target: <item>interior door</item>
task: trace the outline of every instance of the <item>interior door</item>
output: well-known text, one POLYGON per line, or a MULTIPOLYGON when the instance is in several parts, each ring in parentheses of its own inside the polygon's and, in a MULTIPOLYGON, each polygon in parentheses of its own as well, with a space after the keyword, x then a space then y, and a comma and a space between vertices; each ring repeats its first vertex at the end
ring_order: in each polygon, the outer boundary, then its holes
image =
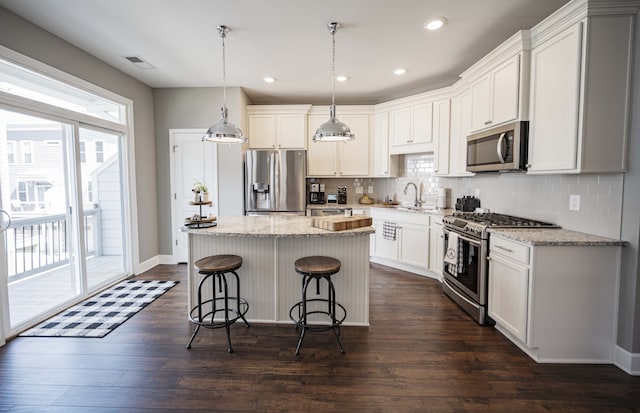
POLYGON ((172 161, 171 166, 173 203, 172 212, 173 234, 173 254, 176 262, 188 262, 188 236, 182 230, 186 218, 197 214, 205 216, 218 215, 218 207, 217 196, 218 192, 217 175, 217 145, 202 141, 202 137, 206 130, 171 130, 170 136, 172 151, 172 161), (208 185, 209 193, 209 199, 213 202, 212 206, 195 206, 190 204, 194 199, 192 188, 196 180, 208 185))

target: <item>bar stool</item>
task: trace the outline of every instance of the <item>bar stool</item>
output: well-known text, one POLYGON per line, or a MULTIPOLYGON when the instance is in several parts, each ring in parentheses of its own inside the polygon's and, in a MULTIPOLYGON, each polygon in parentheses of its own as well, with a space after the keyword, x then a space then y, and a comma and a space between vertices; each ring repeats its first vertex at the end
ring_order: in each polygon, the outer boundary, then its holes
POLYGON ((201 274, 205 275, 200 282, 198 288, 198 302, 191 310, 189 314, 189 321, 195 324, 195 329, 186 347, 190 349, 193 340, 201 327, 212 329, 225 327, 229 353, 233 352, 230 336, 230 326, 235 323, 238 319, 242 319, 247 327, 251 326, 244 317, 249 308, 247 301, 240 297, 240 280, 236 270, 242 266, 242 257, 235 255, 215 255, 202 258, 195 262, 194 267, 201 274), (229 273, 235 276, 237 288, 236 296, 230 297, 228 292, 227 277, 229 273), (211 277, 211 290, 212 298, 204 301, 202 299, 204 283, 211 277), (224 321, 215 319, 215 315, 220 312, 224 312, 224 321), (218 282, 218 292, 224 294, 220 297, 216 297, 216 278, 218 282), (235 309, 229 306, 229 300, 235 300, 235 309), (219 301, 223 301, 223 306, 218 308, 219 301), (233 317, 228 317, 231 312, 233 317))
POLYGON ((298 356, 306 331, 317 332, 333 330, 339 345, 341 353, 345 352, 340 336, 340 327, 347 314, 346 309, 341 304, 336 302, 336 292, 331 276, 339 272, 341 267, 341 262, 335 258, 323 256, 309 256, 295 260, 295 271, 302 275, 302 300, 292 306, 289 313, 290 317, 296 324, 296 328, 301 330, 295 353, 298 356), (316 280, 316 295, 320 294, 320 279, 325 279, 327 286, 327 298, 307 298, 307 292, 310 282, 316 280), (329 324, 310 321, 308 317, 313 314, 320 314, 329 318, 329 324), (326 310, 317 309, 319 306, 308 307, 311 302, 327 303, 326 310), (338 318, 336 311, 339 307, 342 317, 338 318), (297 310, 297 318, 292 314, 297 310))

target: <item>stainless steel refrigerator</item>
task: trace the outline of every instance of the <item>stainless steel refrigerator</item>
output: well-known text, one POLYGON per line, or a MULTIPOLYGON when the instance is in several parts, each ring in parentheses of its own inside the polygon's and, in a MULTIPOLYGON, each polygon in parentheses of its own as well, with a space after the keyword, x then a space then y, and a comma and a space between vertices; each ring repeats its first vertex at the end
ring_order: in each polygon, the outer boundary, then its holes
POLYGON ((248 150, 246 154, 245 169, 245 210, 247 215, 253 215, 283 213, 299 215, 304 215, 306 207, 306 150, 248 150))

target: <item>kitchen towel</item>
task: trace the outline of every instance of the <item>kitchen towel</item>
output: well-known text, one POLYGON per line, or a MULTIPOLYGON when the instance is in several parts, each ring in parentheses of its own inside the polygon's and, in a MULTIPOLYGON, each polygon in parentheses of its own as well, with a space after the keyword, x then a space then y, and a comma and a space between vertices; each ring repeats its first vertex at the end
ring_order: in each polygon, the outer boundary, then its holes
POLYGON ((395 241, 396 240, 396 236, 397 224, 392 222, 384 222, 383 225, 383 238, 387 240, 395 241))
POLYGON ((444 260, 448 267, 448 272, 453 275, 457 275, 459 248, 459 239, 458 235, 453 232, 449 232, 444 260))

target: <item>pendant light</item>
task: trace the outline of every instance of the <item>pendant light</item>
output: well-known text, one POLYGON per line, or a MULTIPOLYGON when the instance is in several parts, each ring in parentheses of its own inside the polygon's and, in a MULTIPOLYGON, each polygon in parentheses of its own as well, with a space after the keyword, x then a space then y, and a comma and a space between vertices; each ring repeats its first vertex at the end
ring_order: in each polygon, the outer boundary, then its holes
POLYGON ((226 105, 226 71, 225 48, 225 38, 230 29, 223 25, 216 27, 222 40, 222 55, 223 77, 223 105, 221 109, 221 121, 211 126, 201 140, 217 143, 243 143, 247 141, 247 139, 239 128, 228 121, 228 111, 226 105))
POLYGON ((347 125, 336 119, 335 96, 335 84, 336 80, 335 71, 335 33, 340 23, 333 22, 328 24, 329 31, 332 37, 332 101, 330 109, 330 119, 319 127, 313 136, 313 142, 332 142, 353 140, 355 136, 347 125))

